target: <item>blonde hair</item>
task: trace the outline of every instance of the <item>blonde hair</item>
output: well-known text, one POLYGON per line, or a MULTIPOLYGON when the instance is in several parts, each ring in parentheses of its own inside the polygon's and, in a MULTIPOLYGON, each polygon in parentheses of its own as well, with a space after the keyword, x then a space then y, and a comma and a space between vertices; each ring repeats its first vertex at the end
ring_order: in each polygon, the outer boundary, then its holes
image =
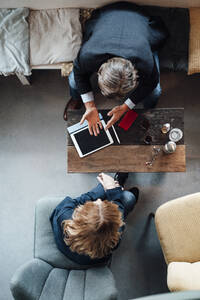
POLYGON ((100 88, 103 95, 110 98, 116 98, 123 97, 129 92, 137 87, 138 83, 138 78, 137 71, 134 66, 129 60, 122 58, 118 57, 114 57, 114 58, 109 59, 106 63, 102 64, 98 72, 98 83, 100 88))
POLYGON ((64 242, 70 247, 71 251, 76 252, 79 254, 89 255, 93 259, 98 258, 102 258, 110 254, 113 248, 118 244, 121 233, 119 232, 119 228, 124 224, 122 220, 122 215, 118 208, 118 205, 106 200, 99 203, 91 202, 87 202, 83 205, 78 206, 74 211, 72 216, 72 220, 66 220, 62 221, 64 237, 64 242))

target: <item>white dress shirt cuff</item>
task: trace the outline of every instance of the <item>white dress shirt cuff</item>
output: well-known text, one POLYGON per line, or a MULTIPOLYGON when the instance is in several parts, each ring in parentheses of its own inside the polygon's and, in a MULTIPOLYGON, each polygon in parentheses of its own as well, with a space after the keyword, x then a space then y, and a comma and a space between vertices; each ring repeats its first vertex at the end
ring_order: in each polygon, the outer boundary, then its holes
POLYGON ((89 92, 84 94, 81 94, 81 96, 83 103, 85 103, 89 102, 94 101, 94 96, 92 91, 89 92))
POLYGON ((128 109, 132 109, 136 106, 135 105, 131 100, 129 97, 124 103, 130 108, 128 109))

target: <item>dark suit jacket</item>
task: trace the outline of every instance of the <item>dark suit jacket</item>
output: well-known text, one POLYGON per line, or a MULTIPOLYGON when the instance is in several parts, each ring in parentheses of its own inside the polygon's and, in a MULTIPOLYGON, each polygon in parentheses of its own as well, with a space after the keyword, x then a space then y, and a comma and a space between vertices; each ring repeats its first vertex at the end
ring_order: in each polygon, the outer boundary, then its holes
POLYGON ((167 36, 167 32, 162 20, 147 16, 141 8, 134 4, 126 2, 119 2, 105 6, 94 11, 91 17, 87 22, 84 36, 82 46, 74 63, 74 70, 75 80, 80 94, 86 93, 92 90, 89 79, 93 73, 98 71, 99 67, 110 58, 115 57, 122 57, 131 61, 136 67, 139 73, 139 86, 128 96, 136 104, 152 92, 158 83, 159 79, 159 74, 152 53, 160 48, 164 42, 167 36))
MULTIPOLYGON (((99 198, 103 200, 107 199, 108 201, 112 201, 118 205, 119 209, 122 213, 123 221, 124 219, 124 207, 120 200, 123 192, 120 186, 116 188, 108 190, 105 192, 102 185, 98 192, 89 192, 81 195, 81 196, 74 199, 67 197, 55 208, 50 218, 50 220, 52 227, 54 233, 55 241, 59 250, 70 259, 75 262, 81 265, 105 264, 106 264, 112 256, 110 255, 101 259, 92 259, 88 256, 79 254, 70 250, 69 246, 66 245, 63 239, 62 221, 65 220, 72 219, 72 215, 75 208, 79 205, 83 205, 87 201, 94 201, 99 198)), ((124 231, 124 226, 120 227, 120 232, 124 231)), ((119 243, 117 245, 114 250, 118 247, 119 243)))

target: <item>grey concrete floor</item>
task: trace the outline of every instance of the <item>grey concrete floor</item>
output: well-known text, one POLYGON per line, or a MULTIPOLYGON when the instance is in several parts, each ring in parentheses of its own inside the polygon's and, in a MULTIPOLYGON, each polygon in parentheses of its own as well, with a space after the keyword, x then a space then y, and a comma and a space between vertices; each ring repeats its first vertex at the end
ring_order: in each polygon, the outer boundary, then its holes
MULTIPOLYGON (((1 198, 0 221, 0 299, 5 300, 12 299, 9 289, 9 281, 16 269, 22 264, 32 258, 33 249, 34 208, 36 201, 41 197, 48 195, 68 195, 75 196, 87 191, 97 183, 95 174, 66 174, 66 125, 62 118, 63 109, 68 95, 68 90, 66 80, 60 77, 59 71, 34 71, 32 77, 32 86, 28 87, 22 86, 18 80, 13 76, 6 78, 0 76, 0 194, 1 198)), ((199 184, 200 155, 199 122, 200 103, 199 98, 199 90, 200 80, 199 76, 188 76, 182 73, 164 73, 161 77, 163 92, 158 107, 185 107, 185 138, 187 150, 187 173, 145 174, 131 174, 127 183, 127 187, 136 185, 141 189, 140 199, 134 212, 128 217, 126 231, 119 249, 114 254, 112 268, 119 292, 119 299, 122 300, 167 291, 166 280, 166 267, 157 237, 153 221, 148 224, 147 219, 149 212, 154 211, 160 204, 177 197, 200 191, 199 184)), ((97 96, 97 103, 101 102, 101 97, 97 96)))

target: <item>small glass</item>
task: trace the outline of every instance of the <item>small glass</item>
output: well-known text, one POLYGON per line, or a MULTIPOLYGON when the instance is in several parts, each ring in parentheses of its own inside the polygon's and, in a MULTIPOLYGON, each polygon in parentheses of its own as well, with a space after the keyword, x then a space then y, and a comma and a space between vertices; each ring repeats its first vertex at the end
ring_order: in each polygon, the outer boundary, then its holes
POLYGON ((143 119, 141 123, 140 124, 141 128, 147 131, 149 129, 150 125, 150 123, 148 119, 143 119))
POLYGON ((164 152, 168 154, 173 153, 175 152, 176 148, 176 143, 171 141, 170 141, 164 145, 163 150, 164 152))
POLYGON ((152 136, 148 135, 144 138, 145 145, 146 144, 148 145, 151 144, 152 140, 152 136))
POLYGON ((170 128, 171 127, 169 123, 165 123, 164 125, 163 123, 161 130, 163 134, 167 134, 165 133, 169 132, 170 128))

